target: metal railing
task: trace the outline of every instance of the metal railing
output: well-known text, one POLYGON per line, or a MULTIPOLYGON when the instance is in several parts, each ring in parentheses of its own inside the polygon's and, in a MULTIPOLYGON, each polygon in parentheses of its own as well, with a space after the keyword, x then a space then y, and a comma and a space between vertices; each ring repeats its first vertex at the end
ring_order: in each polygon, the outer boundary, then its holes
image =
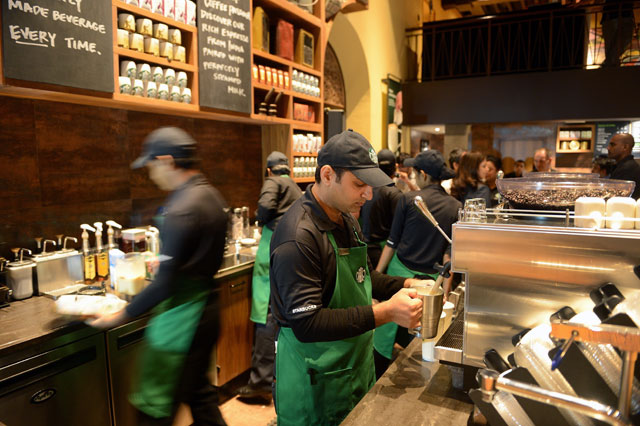
POLYGON ((640 66, 640 19, 634 19, 634 15, 640 16, 640 7, 630 3, 617 3, 613 6, 593 6, 589 8, 573 8, 559 7, 552 9, 433 22, 425 24, 420 28, 407 28, 406 37, 410 49, 414 52, 418 63, 410 64, 409 69, 416 70, 414 75, 409 76, 409 81, 430 81, 444 79, 498 75, 515 73, 598 68, 602 66, 640 66))

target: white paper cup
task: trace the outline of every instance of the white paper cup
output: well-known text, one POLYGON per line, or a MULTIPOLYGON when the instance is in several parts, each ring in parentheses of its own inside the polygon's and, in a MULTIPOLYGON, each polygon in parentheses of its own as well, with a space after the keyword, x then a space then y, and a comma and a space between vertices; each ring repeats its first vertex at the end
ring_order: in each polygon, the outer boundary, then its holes
POLYGON ((422 343, 422 357, 424 361, 431 362, 435 361, 434 349, 435 347, 435 342, 432 338, 428 340, 423 340, 422 343))
POLYGON ((122 94, 131 94, 131 79, 128 77, 124 76, 120 76, 119 79, 119 92, 122 94))
POLYGON ((132 87, 131 94, 135 96, 143 96, 144 89, 144 85, 142 80, 138 79, 132 79, 133 84, 132 87))
POLYGON ((130 78, 135 78, 137 74, 137 68, 135 62, 131 61, 121 61, 120 64, 120 76, 130 78))
POLYGON ((180 101, 181 96, 180 89, 177 85, 173 85, 171 88, 169 98, 169 100, 176 102, 180 102, 180 101))
POLYGON ((146 63, 142 63, 137 65, 137 72, 136 77, 141 80, 143 81, 147 81, 150 79, 151 73, 151 69, 150 65, 146 63))
POLYGON ((145 86, 144 96, 150 98, 156 98, 157 96, 157 87, 155 82, 151 81, 146 81, 145 84, 144 82, 145 86))
POLYGON ((175 70, 171 69, 172 68, 168 68, 164 70, 164 82, 168 85, 172 85, 176 82, 176 77, 175 70))
POLYGON ((151 72, 151 81, 153 81, 158 85, 164 82, 164 72, 162 68, 157 66, 156 67, 152 67, 151 72))
POLYGON ((158 90, 157 95, 158 99, 167 100, 169 99, 169 89, 167 84, 163 83, 158 86, 158 90))
POLYGON ((183 71, 179 71, 176 76, 176 84, 182 89, 183 89, 187 86, 188 80, 187 73, 183 71))
POLYGON ((184 103, 190 104, 191 102, 191 90, 188 88, 183 88, 181 92, 181 102, 184 103))

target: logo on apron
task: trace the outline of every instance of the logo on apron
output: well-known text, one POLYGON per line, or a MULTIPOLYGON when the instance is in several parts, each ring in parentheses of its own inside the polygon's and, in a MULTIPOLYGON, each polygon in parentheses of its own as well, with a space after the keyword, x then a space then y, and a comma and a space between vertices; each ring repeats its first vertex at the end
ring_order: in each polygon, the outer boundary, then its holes
POLYGON ((366 272, 365 268, 361 266, 356 273, 356 282, 360 284, 364 282, 366 274, 366 272))

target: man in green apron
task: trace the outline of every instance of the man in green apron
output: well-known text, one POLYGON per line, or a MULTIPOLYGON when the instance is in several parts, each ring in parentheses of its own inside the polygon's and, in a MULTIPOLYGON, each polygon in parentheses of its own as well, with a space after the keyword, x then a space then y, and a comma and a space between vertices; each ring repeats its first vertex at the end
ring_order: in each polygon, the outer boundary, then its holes
POLYGON ((227 227, 226 203, 220 193, 212 187, 197 169, 196 142, 183 130, 173 127, 156 129, 145 139, 142 155, 131 165, 134 169, 147 166, 151 180, 161 189, 171 192, 165 204, 160 231, 163 258, 153 282, 147 287, 123 310, 117 313, 97 318, 90 325, 101 328, 113 327, 151 310, 151 317, 145 332, 146 345, 140 356, 136 380, 129 400, 138 411, 137 425, 171 425, 179 403, 189 404, 195 425, 225 425, 217 404, 217 392, 209 382, 206 375, 212 350, 218 334, 218 317, 217 294, 213 287, 213 277, 221 264, 227 227))
POLYGON ((271 247, 271 311, 280 327, 276 349, 276 368, 275 402, 279 425, 316 425, 339 424, 375 382, 371 331, 377 326, 393 321, 406 327, 416 326, 420 319, 422 305, 414 289, 407 289, 413 280, 391 277, 372 271, 358 224, 350 213, 358 210, 372 195, 372 187, 391 184, 392 180, 378 168, 376 152, 362 135, 349 130, 332 137, 319 152, 315 183, 283 216, 272 238, 271 247), (372 307, 372 296, 383 302, 372 307))
MULTIPOLYGON (((384 247, 390 231, 394 213, 398 202, 402 196, 402 191, 395 185, 373 188, 373 194, 372 199, 366 202, 361 209, 360 218, 362 229, 368 248, 368 255, 373 265, 376 266, 380 258, 381 252, 384 247)), ((396 174, 396 164, 394 155, 389 149, 383 149, 378 152, 379 167, 385 174, 391 178, 396 174)))
POLYGON ((270 399, 272 394, 273 370, 275 358, 275 339, 277 331, 277 326, 269 310, 270 287, 269 276, 269 262, 271 237, 280 219, 293 203, 301 196, 302 192, 296 183, 289 177, 290 171, 288 158, 282 152, 274 151, 267 158, 266 178, 261 190, 258 202, 257 220, 262 229, 262 234, 253 269, 252 290, 251 320, 256 324, 251 370, 248 384, 242 387, 238 391, 239 398, 248 400, 257 399, 270 399))
MULTIPOLYGON (((439 182, 454 177, 454 172, 447 167, 439 151, 430 149, 419 153, 414 159, 404 161, 418 171, 417 182, 421 190, 404 194, 397 207, 387 244, 383 250, 380 261, 376 269, 380 272, 406 277, 430 276, 434 279, 438 276, 434 264, 449 261, 451 247, 448 242, 430 222, 417 211, 413 204, 414 197, 420 195, 426 203, 430 211, 446 233, 451 236, 451 226, 456 220, 461 203, 446 192, 439 182)), ((375 330, 374 341, 377 374, 385 371, 392 357, 394 343, 398 341, 403 347, 412 337, 403 329, 394 324, 387 324, 375 330)), ((445 291, 447 295, 451 279, 445 282, 445 291)))

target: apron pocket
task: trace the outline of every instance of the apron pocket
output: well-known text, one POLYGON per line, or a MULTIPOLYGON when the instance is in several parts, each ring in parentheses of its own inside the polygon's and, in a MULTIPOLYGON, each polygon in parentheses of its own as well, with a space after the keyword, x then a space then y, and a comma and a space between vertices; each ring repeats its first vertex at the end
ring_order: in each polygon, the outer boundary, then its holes
POLYGON ((316 412, 316 419, 324 419, 323 424, 340 424, 349 413, 354 406, 353 402, 354 394, 352 387, 353 379, 353 369, 351 367, 343 369, 323 373, 315 371, 310 371, 311 388, 314 402, 314 408, 316 412))
POLYGON ((195 300, 178 306, 157 315, 150 320, 146 336, 151 347, 155 349, 160 349, 167 352, 186 353, 189 349, 198 324, 206 301, 204 300, 195 300))

